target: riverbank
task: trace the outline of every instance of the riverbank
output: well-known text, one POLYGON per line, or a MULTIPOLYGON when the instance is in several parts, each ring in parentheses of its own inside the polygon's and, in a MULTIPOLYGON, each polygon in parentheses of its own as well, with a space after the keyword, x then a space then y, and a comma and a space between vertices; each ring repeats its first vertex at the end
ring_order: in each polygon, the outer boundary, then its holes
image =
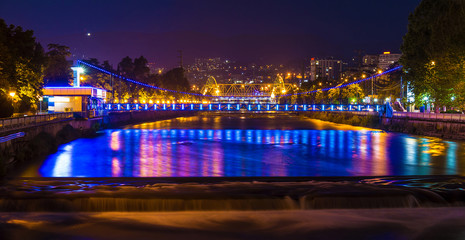
POLYGON ((431 121, 431 120, 420 119, 402 118, 398 117, 388 118, 377 115, 377 113, 364 115, 356 114, 348 112, 306 112, 299 115, 306 117, 320 120, 349 125, 373 128, 388 131, 424 136, 436 137, 444 139, 457 140, 465 140, 465 123, 461 122, 442 120, 431 121))

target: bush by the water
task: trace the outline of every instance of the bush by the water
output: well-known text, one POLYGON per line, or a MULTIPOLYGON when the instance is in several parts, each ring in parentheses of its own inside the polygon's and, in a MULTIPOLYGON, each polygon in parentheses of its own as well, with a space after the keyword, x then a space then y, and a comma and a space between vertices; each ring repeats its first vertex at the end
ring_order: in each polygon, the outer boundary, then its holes
POLYGON ((13 115, 14 111, 13 102, 9 97, 8 95, 0 91, 0 118, 3 118, 10 117, 13 115))

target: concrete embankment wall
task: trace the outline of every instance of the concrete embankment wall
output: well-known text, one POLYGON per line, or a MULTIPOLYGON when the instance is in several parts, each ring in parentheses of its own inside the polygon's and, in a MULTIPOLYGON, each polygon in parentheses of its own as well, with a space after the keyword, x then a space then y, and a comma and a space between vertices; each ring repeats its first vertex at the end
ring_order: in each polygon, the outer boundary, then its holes
POLYGON ((433 120, 405 118, 391 118, 381 117, 375 114, 373 115, 359 115, 348 112, 307 112, 300 115, 312 118, 344 124, 380 129, 388 131, 398 132, 410 134, 427 136, 458 140, 465 140, 465 122, 460 122, 448 120, 433 120))
POLYGON ((406 133, 411 134, 428 136, 437 137, 447 139, 461 140, 465 140, 465 122, 458 122, 443 120, 439 120, 435 121, 418 119, 396 118, 382 118, 382 126, 384 130, 391 131, 406 133))
POLYGON ((117 127, 130 124, 134 124, 143 122, 156 121, 175 118, 180 117, 184 117, 197 115, 197 112, 169 111, 135 111, 133 112, 112 112, 107 116, 103 117, 101 124, 102 124, 104 128, 110 128, 117 127))
POLYGON ((0 178, 10 175, 14 175, 20 169, 35 160, 41 159, 52 153, 57 151, 59 145, 69 142, 78 138, 92 136, 97 130, 107 128, 115 128, 124 125, 161 120, 185 116, 191 116, 196 114, 196 112, 184 112, 166 111, 162 112, 146 111, 138 112, 119 112, 111 113, 107 116, 101 118, 85 119, 71 119, 59 120, 52 122, 48 122, 27 127, 12 130, 0 133, 0 137, 22 132, 24 136, 0 143, 0 178))

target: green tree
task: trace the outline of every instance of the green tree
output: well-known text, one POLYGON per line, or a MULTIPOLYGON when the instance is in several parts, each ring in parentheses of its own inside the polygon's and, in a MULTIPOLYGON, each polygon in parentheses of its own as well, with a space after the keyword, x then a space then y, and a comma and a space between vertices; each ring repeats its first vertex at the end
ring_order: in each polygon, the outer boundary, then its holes
POLYGON ((190 87, 190 85, 187 79, 184 74, 184 69, 182 68, 175 68, 170 70, 163 75, 161 79, 161 84, 163 88, 180 91, 189 91, 190 87))
POLYGON ((68 47, 63 45, 55 44, 48 44, 48 52, 46 53, 47 59, 47 66, 45 70, 45 79, 46 85, 69 85, 72 79, 71 64, 67 61, 67 57, 71 56, 71 54, 68 47))
POLYGON ((134 78, 134 64, 132 60, 128 55, 127 57, 123 58, 121 62, 118 65, 117 69, 120 74, 129 78, 134 78))
POLYGON ((423 0, 409 18, 408 32, 404 37, 403 44, 401 48, 403 55, 400 61, 404 66, 404 70, 405 78, 413 89, 417 102, 421 101, 425 96, 430 96, 429 100, 435 102, 436 106, 451 106, 462 100, 462 98, 455 98, 455 103, 451 101, 455 95, 457 96, 465 94, 465 90, 463 82, 465 78, 465 26, 465 1, 451 0, 423 0))
POLYGON ((149 76, 150 72, 150 70, 148 66, 148 62, 146 58, 142 56, 138 57, 140 58, 135 58, 134 61, 134 68, 133 73, 134 71, 134 77, 140 81, 145 81, 145 79, 149 76))
MULTIPOLYGON (((34 104, 38 100, 43 83, 43 75, 45 60, 44 52, 42 46, 36 42, 33 36, 33 31, 29 30, 24 30, 19 26, 7 25, 3 19, 0 19, 0 95, 9 97, 8 92, 15 92, 15 98, 17 110, 26 111, 36 108, 34 104), (22 106, 20 110, 18 106, 22 106)), ((2 107, 0 111, 9 112, 10 107, 8 105, 12 101, 2 101, 2 107)), ((2 114, 3 118, 8 115, 2 114)))

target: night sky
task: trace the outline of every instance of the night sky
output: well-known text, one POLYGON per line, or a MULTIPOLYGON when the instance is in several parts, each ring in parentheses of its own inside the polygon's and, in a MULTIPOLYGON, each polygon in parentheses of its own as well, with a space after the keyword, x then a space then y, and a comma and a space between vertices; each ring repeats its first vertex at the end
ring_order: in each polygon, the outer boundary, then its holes
POLYGON ((384 51, 398 52, 407 28, 408 16, 415 8, 421 0, 343 0, 271 1, 235 0, 197 1, 193 0, 177 1, 125 1, 121 0, 103 1, 36 0, 32 1, 14 0, 0 0, 0 16, 9 24, 19 25, 26 29, 34 30, 36 37, 44 46, 49 43, 60 43, 71 47, 75 59, 95 57, 102 61, 107 59, 115 66, 124 56, 137 57, 143 54, 150 62, 154 62, 161 67, 174 67, 177 62, 178 50, 183 50, 185 64, 189 64, 197 57, 224 57, 246 63, 286 63, 312 57, 330 57, 349 59, 359 49, 369 53, 380 53, 384 51))

